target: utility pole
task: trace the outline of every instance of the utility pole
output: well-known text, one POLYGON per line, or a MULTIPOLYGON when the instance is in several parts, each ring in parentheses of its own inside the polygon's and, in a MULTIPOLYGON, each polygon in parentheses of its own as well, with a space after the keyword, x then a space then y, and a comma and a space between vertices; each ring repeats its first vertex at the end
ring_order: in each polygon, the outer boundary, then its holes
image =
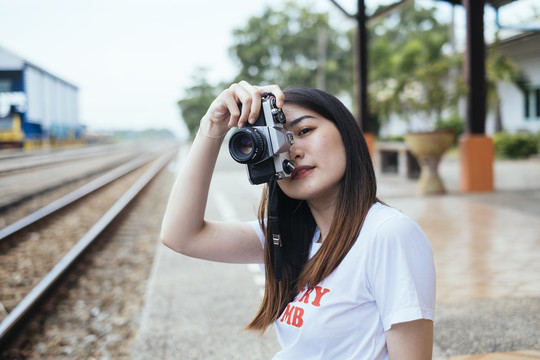
MULTIPOLYGON (((357 21, 356 56, 356 91, 358 110, 358 121, 364 133, 369 133, 370 128, 369 123, 369 112, 367 92, 367 76, 368 72, 367 55, 367 25, 368 19, 365 13, 365 0, 357 0, 357 10, 356 14, 351 14, 344 9, 336 0, 329 0, 346 16, 357 21)), ((369 18, 371 19, 387 15, 412 0, 399 0, 383 9, 382 11, 378 11, 369 18)))
POLYGON ((317 30, 318 55, 317 60, 317 77, 316 81, 317 87, 322 90, 326 90, 326 63, 327 41, 327 29, 323 26, 319 26, 317 30))
POLYGON ((358 75, 357 83, 358 91, 358 104, 359 108, 358 111, 361 127, 364 133, 369 132, 369 116, 367 96, 367 75, 368 71, 367 60, 367 29, 366 25, 365 4, 365 0, 358 0, 358 10, 356 15, 358 32, 357 37, 357 57, 358 65, 357 63, 358 75))
POLYGON ((344 9, 336 0, 329 0, 346 16, 357 21, 356 52, 355 63, 356 69, 355 74, 357 105, 357 120, 364 133, 369 132, 369 127, 367 93, 367 42, 366 25, 365 4, 365 0, 358 0, 357 5, 357 14, 351 14, 344 9))

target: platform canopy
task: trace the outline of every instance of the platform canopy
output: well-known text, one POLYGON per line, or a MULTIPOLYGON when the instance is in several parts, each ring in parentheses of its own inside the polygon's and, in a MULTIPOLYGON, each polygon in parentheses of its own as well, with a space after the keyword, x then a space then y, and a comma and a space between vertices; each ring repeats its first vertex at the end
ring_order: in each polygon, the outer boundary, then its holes
MULTIPOLYGON (((516 1, 518 0, 486 0, 486 3, 497 9, 503 6, 516 1)), ((440 0, 443 1, 448 2, 457 5, 461 5, 463 1, 459 0, 440 0)))
MULTIPOLYGON (((484 64, 485 60, 484 45, 484 5, 488 4, 497 10, 506 5, 520 0, 433 0, 437 1, 444 1, 456 5, 462 5, 466 8, 467 18, 467 43, 465 71, 470 89, 476 90, 469 92, 469 106, 472 111, 468 111, 467 122, 467 132, 484 134, 485 130, 485 69, 484 64)), ((329 0, 348 17, 356 19, 358 24, 357 49, 357 81, 358 91, 357 91, 359 110, 358 118, 364 132, 369 133, 367 90, 367 56, 366 23, 370 20, 387 15, 412 0, 396 0, 395 2, 381 8, 368 18, 365 13, 365 0, 357 0, 358 6, 356 14, 349 13, 340 5, 338 0, 329 0)))
POLYGON ((519 0, 439 0, 455 4, 463 5, 466 11, 466 29, 466 47, 464 55, 464 71, 465 81, 468 86, 469 90, 467 97, 466 133, 475 134, 485 134, 486 104, 485 51, 484 28, 484 5, 489 4, 497 10, 501 7, 519 0))

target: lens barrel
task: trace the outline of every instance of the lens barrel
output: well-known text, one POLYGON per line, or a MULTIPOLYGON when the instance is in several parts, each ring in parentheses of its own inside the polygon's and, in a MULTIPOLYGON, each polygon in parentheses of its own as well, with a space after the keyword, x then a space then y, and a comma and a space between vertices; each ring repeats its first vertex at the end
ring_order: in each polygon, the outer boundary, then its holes
POLYGON ((256 128, 241 128, 234 132, 229 141, 229 151, 233 159, 238 162, 244 164, 251 164, 256 163, 263 159, 267 146, 265 138, 256 128))

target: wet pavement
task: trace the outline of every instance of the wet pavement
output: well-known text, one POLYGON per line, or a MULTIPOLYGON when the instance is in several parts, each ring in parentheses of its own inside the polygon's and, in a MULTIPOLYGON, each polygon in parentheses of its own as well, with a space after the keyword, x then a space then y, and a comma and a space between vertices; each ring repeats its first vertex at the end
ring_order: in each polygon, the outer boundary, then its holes
MULTIPOLYGON (((448 191, 445 195, 419 197, 415 195, 417 183, 394 174, 378 174, 380 199, 410 216, 418 222, 432 243, 437 271, 437 301, 433 360, 495 360, 540 359, 540 160, 500 161, 495 162, 495 192, 463 194, 459 190, 459 162, 455 156, 447 156, 441 164, 440 171, 448 191)), ((244 265, 210 263, 187 258, 160 247, 155 261, 152 280, 134 354, 134 359, 177 358, 179 354, 188 359, 256 359, 271 358, 278 346, 271 328, 262 339, 241 331, 253 315, 260 302, 260 292, 263 282, 256 268, 252 276, 244 265)), ((251 220, 256 209, 259 188, 248 185, 243 167, 233 163, 225 148, 220 155, 209 197, 207 216, 214 219, 233 220, 251 220)))
POLYGON ((459 163, 456 158, 450 157, 442 162, 440 172, 447 188, 447 194, 423 197, 415 197, 416 182, 393 175, 379 174, 379 195, 382 200, 406 213, 418 222, 432 243, 437 271, 437 299, 434 359, 464 360, 469 359, 540 359, 540 160, 500 161, 495 162, 495 191, 491 193, 473 193, 467 194, 459 192, 459 163))

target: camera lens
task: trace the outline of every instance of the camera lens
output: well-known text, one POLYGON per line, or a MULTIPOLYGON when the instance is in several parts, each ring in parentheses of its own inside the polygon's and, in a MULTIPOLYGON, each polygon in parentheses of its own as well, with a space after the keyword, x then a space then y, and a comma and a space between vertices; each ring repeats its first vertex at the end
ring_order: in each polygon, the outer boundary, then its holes
POLYGON ((244 136, 238 139, 238 151, 243 155, 250 155, 253 150, 253 143, 251 139, 252 138, 246 137, 248 136, 244 136))
POLYGON ((234 132, 229 142, 229 150, 233 159, 238 162, 244 164, 252 164, 257 162, 263 158, 266 148, 266 143, 264 137, 256 129, 246 128, 242 128, 234 132))

